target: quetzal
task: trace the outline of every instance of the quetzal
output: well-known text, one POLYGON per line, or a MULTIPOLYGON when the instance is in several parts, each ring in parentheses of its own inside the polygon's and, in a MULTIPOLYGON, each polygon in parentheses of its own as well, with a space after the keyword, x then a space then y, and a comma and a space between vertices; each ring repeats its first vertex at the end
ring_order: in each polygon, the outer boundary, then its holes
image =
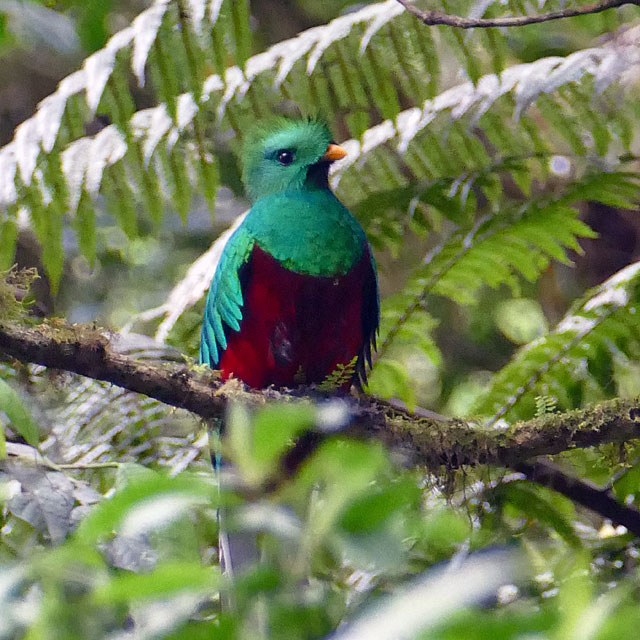
POLYGON ((224 378, 233 376, 256 388, 272 385, 290 387, 302 383, 320 383, 340 365, 356 362, 354 377, 365 378, 366 361, 370 362, 379 320, 379 297, 375 262, 361 226, 330 190, 328 180, 329 165, 347 153, 333 142, 328 127, 318 121, 278 118, 258 128, 248 136, 244 146, 243 180, 253 204, 245 218, 228 240, 221 254, 207 297, 201 333, 200 361, 221 370, 224 378))

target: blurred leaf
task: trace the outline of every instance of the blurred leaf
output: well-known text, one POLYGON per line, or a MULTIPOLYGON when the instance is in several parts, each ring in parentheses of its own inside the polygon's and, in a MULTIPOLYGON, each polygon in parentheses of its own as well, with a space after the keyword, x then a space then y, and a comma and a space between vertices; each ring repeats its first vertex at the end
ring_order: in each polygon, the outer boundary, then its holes
POLYGON ((209 504, 213 502, 214 493, 210 484, 201 478, 185 476, 171 479, 156 473, 154 478, 142 480, 128 486, 119 492, 112 498, 97 505, 79 526, 76 534, 79 541, 88 544, 97 542, 100 538, 109 536, 126 522, 129 529, 137 531, 140 526, 150 527, 167 522, 176 517, 180 517, 185 509, 194 504, 209 504), (165 508, 177 508, 176 512, 164 511, 165 508))
POLYGON ((496 324, 506 337, 516 344, 526 344, 546 333, 548 329, 548 325, 540 304, 536 300, 517 298, 502 302, 495 311, 496 324))
POLYGON ((617 498, 623 502, 627 502, 630 497, 635 502, 637 502, 640 495, 640 463, 637 463, 628 469, 615 480, 612 487, 613 491, 617 498))
POLYGON ((164 564, 156 566, 154 570, 146 574, 124 574, 114 577, 106 584, 98 588, 94 593, 94 597, 97 603, 108 604, 118 602, 125 602, 162 597, 185 590, 206 592, 217 588, 220 576, 216 568, 191 565, 183 562, 175 564, 164 564))
POLYGON ((124 462, 118 465, 116 473, 116 482, 115 486, 119 490, 123 489, 129 486, 135 485, 141 482, 154 482, 159 476, 158 472, 142 465, 132 462, 124 462))
POLYGON ((473 610, 460 612, 449 621, 429 632, 420 635, 419 640, 512 640, 521 636, 529 634, 535 638, 537 634, 541 637, 553 630, 557 617, 554 613, 547 609, 540 611, 522 612, 513 610, 507 611, 502 611, 499 617, 492 612, 473 610))
POLYGON ((280 457, 291 445, 295 437, 305 430, 313 426, 315 410, 311 404, 295 403, 269 407, 261 410, 256 414, 253 424, 253 449, 255 461, 262 469, 267 470, 275 464, 280 457))
POLYGON ((368 381, 367 389, 370 394, 383 398, 387 398, 396 397, 404 402, 410 410, 415 406, 415 395, 410 383, 410 380, 405 366, 398 362, 389 358, 385 358, 377 361, 375 367, 372 371, 368 381))
MULTIPOLYGON (((564 539, 566 543, 575 548, 582 548, 582 542, 574 530, 567 514, 563 513, 545 497, 543 489, 524 481, 515 481, 499 485, 498 493, 505 502, 513 506, 528 518, 539 521, 540 523, 549 527, 564 539)), ((565 499, 565 505, 572 505, 565 499)))
POLYGON ((7 417, 13 426, 24 439, 32 446, 37 447, 39 442, 40 429, 31 416, 18 395, 4 380, 0 379, 0 409, 7 417))
POLYGON ((376 491, 371 491, 363 497, 355 500, 344 513, 341 519, 341 526, 350 533, 373 532, 384 524, 386 520, 392 516, 399 517, 401 512, 410 507, 417 505, 422 494, 412 477, 406 476, 396 481, 381 487, 376 491))
POLYGON ((75 501, 73 483, 61 473, 26 468, 14 470, 14 474, 20 481, 22 490, 9 501, 8 506, 11 513, 29 523, 33 528, 47 533, 54 544, 59 544, 66 536, 72 525, 71 516, 75 501))
POLYGON ((452 510, 440 508, 442 509, 432 510, 425 514, 421 524, 420 536, 420 540, 437 549, 449 552, 467 539, 470 533, 470 524, 468 518, 452 510))
POLYGON ((244 575, 238 577, 235 587, 236 594, 241 598, 249 600, 263 593, 274 590, 281 585, 283 577, 280 573, 272 568, 265 566, 259 566, 244 575))
POLYGON ((413 580, 404 588, 378 602, 349 624, 345 625, 332 636, 337 640, 353 640, 364 638, 375 640, 389 640, 393 638, 412 638, 419 631, 435 626, 445 620, 456 611, 493 596, 500 586, 517 580, 522 574, 522 566, 518 565, 517 554, 505 551, 492 551, 483 556, 479 555, 468 557, 457 567, 435 568, 413 580))

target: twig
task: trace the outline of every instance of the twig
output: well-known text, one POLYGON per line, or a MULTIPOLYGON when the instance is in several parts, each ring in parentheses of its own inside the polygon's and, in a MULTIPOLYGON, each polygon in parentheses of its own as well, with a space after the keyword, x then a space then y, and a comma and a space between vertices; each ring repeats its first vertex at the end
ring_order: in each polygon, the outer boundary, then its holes
MULTIPOLYGON (((575 447, 589 447, 612 442, 622 442, 640 438, 640 422, 634 419, 640 410, 638 400, 617 400, 562 414, 548 414, 539 418, 515 424, 506 429, 489 429, 454 418, 446 422, 417 415, 371 398, 363 398, 351 408, 352 425, 348 428, 351 434, 377 438, 392 447, 401 447, 411 456, 412 462, 436 469, 478 464, 497 464, 510 467, 535 456, 556 454, 575 447)), ((262 391, 247 391, 238 383, 223 383, 213 372, 174 363, 141 361, 128 357, 117 351, 109 334, 94 327, 50 322, 31 328, 10 324, 0 325, 0 352, 4 357, 64 370, 114 384, 130 391, 140 393, 170 405, 188 410, 204 418, 218 418, 223 416, 229 398, 252 406, 261 406, 268 400, 299 401, 299 396, 270 389, 262 391)))
POLYGON ((615 524, 622 525, 636 536, 640 538, 640 511, 633 506, 621 504, 610 489, 602 488, 588 481, 569 476, 555 465, 542 461, 530 463, 520 463, 513 465, 513 469, 524 474, 529 480, 550 488, 564 495, 573 501, 609 519, 615 524))
POLYGON ((13 458, 19 458, 32 464, 44 467, 54 471, 69 470, 86 470, 110 468, 116 468, 120 467, 122 463, 115 461, 111 461, 96 463, 65 463, 59 464, 54 462, 35 448, 29 445, 11 442, 6 442, 6 451, 9 456, 13 458))
POLYGON ((426 25, 445 25, 463 29, 497 27, 518 27, 560 19, 598 13, 610 9, 628 5, 640 6, 640 0, 606 0, 600 3, 595 3, 573 8, 568 8, 543 14, 527 16, 515 16, 491 18, 470 18, 446 14, 437 10, 421 10, 406 0, 397 0, 408 12, 415 16, 426 25))
POLYGON ((122 466, 122 463, 115 461, 105 461, 107 462, 95 463, 74 463, 54 464, 60 470, 93 470, 111 468, 118 468, 122 466))

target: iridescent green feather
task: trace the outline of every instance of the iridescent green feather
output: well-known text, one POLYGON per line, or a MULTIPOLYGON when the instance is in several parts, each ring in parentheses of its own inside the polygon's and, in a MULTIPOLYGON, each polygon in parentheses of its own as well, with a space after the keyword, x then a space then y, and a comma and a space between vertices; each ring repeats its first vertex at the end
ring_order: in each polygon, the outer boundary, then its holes
POLYGON ((235 330, 239 330, 239 321, 242 316, 241 310, 243 303, 239 271, 248 258, 254 245, 254 237, 241 225, 231 237, 225 246, 215 272, 205 305, 205 316, 202 326, 200 354, 200 362, 216 366, 219 360, 220 353, 227 347, 224 324, 235 330))

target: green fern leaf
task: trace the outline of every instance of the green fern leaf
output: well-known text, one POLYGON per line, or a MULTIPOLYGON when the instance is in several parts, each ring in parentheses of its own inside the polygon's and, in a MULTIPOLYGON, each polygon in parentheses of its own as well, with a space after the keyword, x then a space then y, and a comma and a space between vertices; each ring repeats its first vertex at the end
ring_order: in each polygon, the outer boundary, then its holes
POLYGON ((633 263, 613 276, 587 295, 572 312, 563 319, 552 332, 536 340, 519 350, 510 363, 495 375, 489 390, 474 409, 474 413, 490 417, 490 424, 502 419, 509 421, 533 417, 536 410, 536 396, 556 397, 559 410, 567 410, 579 406, 586 386, 595 386, 602 397, 612 397, 616 392, 616 382, 613 374, 615 361, 620 361, 620 354, 635 359, 640 352, 640 337, 635 316, 640 298, 640 263, 633 263))

